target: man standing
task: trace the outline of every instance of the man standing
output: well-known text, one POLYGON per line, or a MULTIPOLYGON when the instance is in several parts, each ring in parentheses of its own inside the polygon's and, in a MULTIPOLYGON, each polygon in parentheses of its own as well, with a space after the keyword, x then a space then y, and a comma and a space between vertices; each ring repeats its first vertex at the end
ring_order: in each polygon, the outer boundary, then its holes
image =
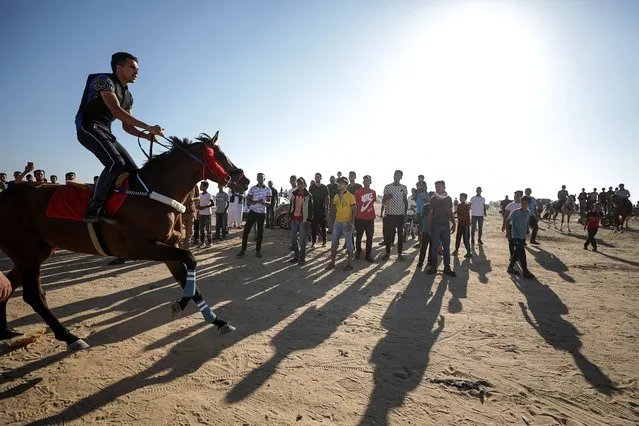
POLYGON ((457 232, 455 242, 455 249, 453 253, 454 257, 458 255, 460 244, 462 239, 467 252, 464 258, 472 258, 472 256, 469 238, 471 217, 471 204, 466 203, 467 197, 467 193, 461 193, 459 198, 460 202, 457 209, 457 232))
POLYGON ((331 176, 329 180, 330 183, 327 186, 329 194, 329 202, 328 207, 329 211, 328 216, 328 224, 327 222, 328 233, 332 233, 333 226, 335 218, 333 214, 333 200, 335 196, 339 192, 335 177, 331 176))
POLYGON ((386 252, 382 259, 387 261, 390 257, 391 248, 396 232, 398 237, 398 243, 397 247, 398 253, 397 261, 405 261, 402 255, 404 238, 404 228, 405 216, 408 208, 407 189, 405 185, 399 184, 404 174, 401 170, 394 171, 394 179, 393 183, 386 185, 384 189, 383 196, 385 203, 382 208, 380 215, 383 219, 383 227, 384 239, 386 246, 386 252))
POLYGON ((45 175, 45 171, 41 169, 39 169, 34 171, 35 182, 38 184, 43 184, 47 183, 47 181, 45 175))
POLYGON ((67 172, 65 175, 65 183, 68 182, 75 182, 76 176, 77 175, 73 172, 67 172))
POLYGON ((13 185, 18 183, 22 183, 24 178, 29 172, 33 171, 34 167, 32 162, 28 162, 23 172, 15 171, 13 175, 14 180, 10 182, 7 183, 7 187, 9 187, 13 185))
POLYGON ((269 200, 272 196, 272 190, 263 184, 265 178, 264 173, 258 173, 257 178, 257 185, 250 188, 247 198, 247 204, 249 208, 249 212, 247 218, 242 237, 242 245, 241 250, 237 256, 240 257, 245 255, 249 236, 253 225, 256 224, 257 228, 256 251, 256 256, 261 259, 261 248, 263 237, 264 224, 266 216, 266 209, 269 204, 269 200))
POLYGON ((163 136, 163 129, 159 125, 151 126, 137 119, 131 115, 133 99, 127 85, 136 81, 138 74, 138 62, 136 57, 126 52, 119 52, 112 55, 111 62, 112 73, 89 74, 75 120, 78 141, 86 148, 92 152, 105 167, 94 189, 93 196, 85 213, 84 221, 90 223, 99 221, 104 215, 104 204, 111 188, 120 173, 126 171, 134 171, 138 168, 128 153, 111 132, 111 124, 116 119, 120 120, 124 131, 136 137, 142 137, 151 141, 155 140, 154 135, 163 136), (139 129, 145 129, 150 134, 144 134, 139 129))
POLYGON ((370 188, 372 180, 368 174, 363 177, 364 187, 357 190, 354 195, 357 203, 357 211, 355 224, 357 237, 356 240, 356 253, 355 258, 359 259, 361 255, 361 245, 363 233, 366 233, 366 248, 365 259, 370 262, 374 262, 372 255, 372 246, 374 230, 374 221, 376 216, 374 206, 377 199, 376 192, 370 188))
POLYGON ((57 181, 58 179, 56 175, 51 175, 50 178, 50 183, 53 184, 57 184, 57 181))
POLYGON ((483 229, 483 221, 487 214, 486 209, 486 203, 485 199, 482 195, 482 187, 477 187, 475 196, 471 197, 470 203, 471 213, 471 244, 475 246, 475 235, 477 227, 478 229, 478 244, 483 245, 482 239, 483 229))
MULTIPOLYGON (((557 196, 558 200, 557 209, 560 211, 567 199, 569 194, 567 190, 566 189, 566 185, 562 185, 560 192, 559 190, 557 196)), ((520 208, 520 207, 521 206, 517 207, 520 208)))
MULTIPOLYGON (((195 186, 185 201, 186 212, 182 216, 183 221, 185 229, 185 237, 181 243, 181 248, 188 250, 192 241, 194 228, 195 217, 198 213, 198 210, 196 210, 195 199, 198 199, 198 207, 199 205, 199 192, 195 186)), ((198 227, 196 234, 200 231, 198 227)))
POLYGON ((308 231, 307 228, 310 224, 313 213, 313 197, 306 188, 306 183, 304 177, 297 178, 297 189, 293 192, 289 209, 289 217, 291 221, 291 244, 294 248, 294 256, 290 263, 299 263, 300 266, 305 264, 306 247, 308 231))
POLYGON ((271 202, 268 207, 267 210, 266 228, 274 229, 275 219, 275 211, 279 205, 279 199, 278 192, 273 186, 273 182, 269 180, 268 182, 268 186, 271 190, 272 193, 271 198, 271 202))
POLYGON ((593 190, 588 196, 588 211, 589 211, 593 208, 594 204, 596 204, 598 200, 598 192, 596 188, 593 188, 593 190))
POLYGON ((530 228, 532 228, 531 238, 530 240, 531 244, 538 245, 539 243, 536 238, 539 229, 537 215, 536 216, 537 203, 537 199, 531 195, 531 188, 525 188, 525 194, 528 199, 529 204, 528 209, 530 213, 529 224, 530 228))
POLYGON ((356 183, 356 174, 354 171, 350 171, 349 174, 349 185, 347 186, 347 190, 352 194, 354 195, 356 191, 362 188, 362 184, 356 183))
POLYGON ((205 237, 206 235, 206 244, 205 248, 209 248, 211 244, 211 220, 212 210, 211 208, 214 204, 211 194, 207 192, 209 185, 208 181, 202 181, 200 185, 200 190, 202 191, 199 196, 199 227, 200 241, 201 245, 204 245, 205 237))
POLYGON ((504 199, 505 200, 502 200, 500 204, 500 208, 499 213, 503 215, 505 210, 506 206, 511 203, 511 201, 508 197, 508 195, 506 195, 504 199))
POLYGON ((335 261, 340 238, 344 236, 348 257, 347 264, 344 268, 345 271, 352 270, 353 246, 352 238, 354 229, 354 221, 356 217, 357 209, 356 201, 354 195, 347 191, 348 180, 343 177, 338 179, 338 194, 334 196, 333 205, 333 213, 335 220, 332 234, 331 257, 330 263, 326 267, 327 270, 335 268, 335 261))
POLYGON ((330 204, 329 197, 329 191, 326 185, 321 183, 322 176, 321 173, 316 173, 315 176, 314 184, 311 185, 310 192, 313 198, 313 205, 312 220, 311 225, 312 229, 311 242, 313 247, 316 243, 318 234, 322 237, 322 247, 325 247, 326 243, 326 210, 330 204))
POLYGON ((228 194, 224 190, 224 184, 218 184, 218 192, 215 197, 216 213, 216 220, 215 239, 225 239, 227 232, 227 212, 230 205, 229 198, 228 194))
POLYGON ((598 199, 601 206, 600 206, 607 215, 608 213, 608 205, 609 203, 607 193, 605 187, 604 188, 603 186, 601 191, 598 195, 598 199))
POLYGON ((441 243, 443 251, 444 274, 455 277, 456 273, 452 271, 450 259, 450 244, 451 234, 455 232, 456 228, 455 219, 453 212, 453 202, 446 192, 445 187, 445 182, 442 180, 435 182, 436 191, 430 201, 429 223, 428 228, 431 239, 430 262, 431 265, 427 271, 427 274, 435 274, 437 271, 437 258, 438 248, 441 243), (452 223, 452 228, 449 224, 452 223))
POLYGON ((528 221, 531 213, 528 209, 530 199, 526 196, 520 198, 521 206, 511 212, 506 220, 510 232, 513 248, 513 250, 507 272, 514 275, 519 275, 519 272, 513 267, 519 261, 524 277, 528 279, 535 279, 534 275, 528 270, 527 264, 525 247, 526 231, 528 227, 528 221))
POLYGON ((585 215, 587 211, 586 206, 588 198, 588 194, 586 193, 585 188, 583 188, 578 196, 579 203, 580 213, 581 216, 585 215))
POLYGON ((506 228, 507 220, 511 213, 521 207, 520 201, 524 191, 519 190, 514 192, 514 201, 509 204, 504 210, 503 215, 502 232, 506 232, 506 236, 508 240, 510 256, 512 258, 514 251, 514 247, 512 237, 510 231, 510 227, 506 228))

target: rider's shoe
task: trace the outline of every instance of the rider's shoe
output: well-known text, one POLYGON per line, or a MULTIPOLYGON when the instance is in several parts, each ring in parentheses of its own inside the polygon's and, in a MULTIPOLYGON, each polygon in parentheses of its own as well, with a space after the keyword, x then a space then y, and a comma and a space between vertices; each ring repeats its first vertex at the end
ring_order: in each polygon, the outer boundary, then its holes
POLYGON ((108 223, 116 223, 113 220, 105 217, 105 205, 108 194, 117 177, 117 174, 111 174, 104 170, 100 176, 96 185, 95 186, 93 196, 86 210, 83 218, 83 222, 88 223, 94 223, 102 220, 108 223))

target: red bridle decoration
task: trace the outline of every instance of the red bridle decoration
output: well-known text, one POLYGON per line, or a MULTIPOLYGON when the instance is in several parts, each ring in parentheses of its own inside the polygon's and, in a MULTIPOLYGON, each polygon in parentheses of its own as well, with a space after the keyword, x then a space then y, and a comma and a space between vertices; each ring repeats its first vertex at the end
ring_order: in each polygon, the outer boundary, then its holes
POLYGON ((229 181, 230 177, 229 175, 216 159, 214 149, 203 144, 203 153, 204 165, 202 170, 203 180, 207 180, 206 173, 207 170, 211 175, 210 179, 214 181, 219 183, 223 182, 225 183, 229 181))

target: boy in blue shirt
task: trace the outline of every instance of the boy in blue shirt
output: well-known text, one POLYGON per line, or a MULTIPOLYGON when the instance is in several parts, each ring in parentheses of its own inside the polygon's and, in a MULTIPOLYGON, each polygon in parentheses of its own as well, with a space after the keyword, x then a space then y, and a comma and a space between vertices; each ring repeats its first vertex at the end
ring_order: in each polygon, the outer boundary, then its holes
POLYGON ((509 274, 519 275, 519 272, 514 268, 516 263, 519 262, 524 277, 528 279, 535 279, 534 275, 528 271, 525 248, 525 243, 529 220, 531 214, 529 210, 530 197, 524 195, 521 199, 521 207, 511 212, 507 220, 507 224, 511 230, 511 236, 513 247, 513 251, 507 271, 509 274))

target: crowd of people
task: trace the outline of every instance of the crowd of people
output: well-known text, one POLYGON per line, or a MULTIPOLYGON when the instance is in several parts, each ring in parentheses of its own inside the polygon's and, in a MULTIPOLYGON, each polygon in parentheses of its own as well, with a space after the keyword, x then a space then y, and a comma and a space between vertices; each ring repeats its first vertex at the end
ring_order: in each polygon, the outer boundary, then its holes
MULTIPOLYGON (((342 239, 346 255, 344 270, 352 270, 354 261, 362 258, 368 262, 376 262, 373 254, 374 222, 377 217, 376 204, 380 203, 379 214, 383 224, 381 245, 385 248, 382 260, 390 260, 392 248, 396 243, 397 261, 404 261, 404 231, 409 207, 415 209, 419 254, 417 267, 421 269, 426 261, 427 274, 437 273, 438 256, 442 257, 445 275, 456 276, 451 266, 451 256, 458 256, 463 243, 466 258, 472 258, 475 244, 482 245, 483 224, 487 213, 487 205, 480 186, 469 200, 467 193, 462 193, 453 200, 447 192, 444 180, 435 182, 435 191, 429 191, 424 176, 420 175, 411 191, 402 183, 403 171, 396 170, 390 183, 385 185, 380 201, 376 192, 371 188, 372 180, 371 175, 364 175, 361 184, 357 182, 357 174, 351 171, 346 178, 341 172, 329 178, 329 184, 322 184, 322 173, 316 173, 309 184, 303 177, 290 176, 290 189, 276 189, 271 180, 265 185, 265 174, 257 174, 257 183, 245 194, 224 191, 224 186, 220 184, 216 194, 209 192, 209 181, 200 182, 186 200, 186 213, 182 215, 186 233, 181 246, 187 249, 194 245, 200 248, 209 248, 214 240, 224 240, 232 228, 243 229, 241 247, 238 256, 246 256, 251 231, 255 228, 255 256, 260 257, 265 228, 274 229, 277 209, 281 199, 286 199, 286 220, 291 232, 291 263, 304 265, 307 259, 306 250, 308 243, 313 247, 320 242, 324 248, 330 241, 330 259, 326 269, 334 268, 342 239), (451 234, 455 234, 454 247, 451 254, 451 234), (244 221, 244 203, 248 211, 244 221)), ((519 274, 515 267, 518 263, 525 278, 534 277, 527 267, 525 245, 528 234, 532 245, 537 245, 538 222, 542 206, 527 187, 524 191, 515 191, 513 201, 506 196, 499 206, 502 217, 502 231, 506 233, 510 255, 509 273, 519 274)), ((597 250, 596 235, 601 219, 611 210, 612 200, 628 200, 631 194, 621 183, 618 188, 587 193, 583 188, 578 198, 580 212, 586 218, 584 228, 589 234, 583 248, 597 250)), ((22 182, 58 184, 57 176, 53 175, 47 180, 45 170, 36 170, 30 161, 22 172, 14 171, 14 181, 7 181, 7 173, 0 173, 0 191, 22 182)), ((568 200, 569 194, 564 185, 557 195, 558 208, 568 200)), ((75 172, 65 174, 65 182, 75 182, 75 172)))

